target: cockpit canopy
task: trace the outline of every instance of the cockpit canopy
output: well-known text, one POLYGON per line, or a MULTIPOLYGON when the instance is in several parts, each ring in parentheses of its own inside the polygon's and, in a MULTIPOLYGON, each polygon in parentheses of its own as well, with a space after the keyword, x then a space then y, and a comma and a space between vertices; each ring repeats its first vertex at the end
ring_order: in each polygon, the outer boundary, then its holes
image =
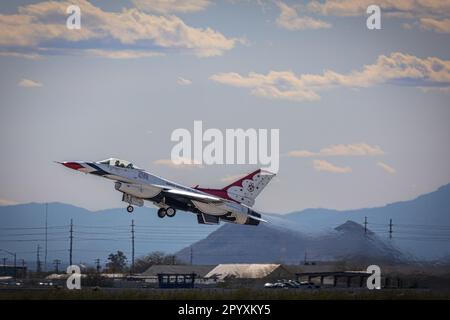
POLYGON ((120 167, 124 168, 137 169, 132 163, 126 160, 123 160, 115 158, 111 158, 97 162, 100 164, 106 164, 112 166, 120 167))

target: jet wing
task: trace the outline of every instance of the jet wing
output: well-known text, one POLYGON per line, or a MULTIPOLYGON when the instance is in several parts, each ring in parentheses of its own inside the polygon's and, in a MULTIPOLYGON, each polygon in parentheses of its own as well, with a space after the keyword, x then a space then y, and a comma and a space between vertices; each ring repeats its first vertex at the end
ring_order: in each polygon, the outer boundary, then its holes
POLYGON ((182 190, 182 189, 169 188, 165 186, 153 185, 155 187, 161 188, 163 192, 169 194, 176 195, 188 198, 192 200, 196 200, 201 202, 210 203, 223 203, 224 201, 223 199, 209 195, 182 190))

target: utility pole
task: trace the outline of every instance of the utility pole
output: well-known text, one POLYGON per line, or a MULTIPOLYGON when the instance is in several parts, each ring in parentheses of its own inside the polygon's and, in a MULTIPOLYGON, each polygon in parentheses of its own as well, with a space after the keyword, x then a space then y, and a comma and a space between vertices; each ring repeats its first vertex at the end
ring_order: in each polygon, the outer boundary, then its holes
POLYGON ((367 216, 365 216, 364 227, 364 232, 366 236, 367 233, 367 216))
POLYGON ((16 253, 14 253, 14 276, 16 280, 17 278, 17 266, 16 253))
POLYGON ((304 265, 308 264, 307 263, 307 253, 305 250, 304 257, 304 265))
POLYGON ((5 257, 3 257, 3 266, 4 272, 6 275, 6 264, 7 258, 5 257))
POLYGON ((41 268, 40 253, 40 246, 38 243, 37 248, 37 267, 36 269, 37 273, 41 273, 41 268))
POLYGON ((390 219, 389 228, 389 238, 392 239, 392 234, 393 232, 392 227, 393 227, 392 223, 392 219, 390 219))
POLYGON ((27 272, 25 270, 25 260, 23 259, 21 259, 22 263, 22 270, 21 275, 22 273, 22 278, 26 278, 27 276, 27 272))
POLYGON ((193 263, 193 249, 191 245, 190 250, 190 265, 194 264, 193 263))
POLYGON ((132 259, 131 270, 130 270, 132 275, 134 273, 135 261, 135 237, 134 224, 134 220, 133 218, 131 226, 131 230, 132 238, 131 237, 132 243, 132 259))
POLYGON ((69 265, 72 265, 73 246, 73 219, 71 219, 70 222, 70 239, 69 256, 69 265))
POLYGON ((96 268, 97 273, 99 273, 101 268, 100 263, 100 259, 97 258, 96 260, 95 258, 96 268))
MULTIPOLYGON (((14 260, 14 277, 16 280, 17 276, 17 266, 16 253, 11 252, 3 249, 0 249, 0 251, 2 251, 8 254, 13 256, 14 260)), ((7 258, 3 258, 4 271, 5 270, 6 272, 6 262, 7 258)))
POLYGON ((48 233, 48 203, 46 203, 45 206, 45 240, 44 257, 44 270, 47 271, 47 255, 48 233))
POLYGON ((59 266, 61 262, 61 260, 57 259, 56 258, 53 262, 55 266, 55 273, 57 273, 58 275, 59 271, 59 266))

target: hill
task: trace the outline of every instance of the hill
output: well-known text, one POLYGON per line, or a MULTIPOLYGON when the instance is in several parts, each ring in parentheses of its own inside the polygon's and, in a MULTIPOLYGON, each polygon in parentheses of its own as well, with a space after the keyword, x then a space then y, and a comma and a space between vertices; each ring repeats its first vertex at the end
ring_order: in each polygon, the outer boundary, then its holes
POLYGON ((384 262, 395 263, 405 262, 407 259, 397 250, 393 246, 379 238, 376 234, 370 231, 365 234, 364 227, 352 221, 348 221, 325 235, 311 236, 272 224, 266 224, 253 228, 249 226, 231 225, 225 225, 213 232, 206 238, 178 252, 176 256, 185 261, 189 261, 191 253, 195 264, 236 263, 263 263, 276 262, 290 264, 298 264, 304 260, 306 252, 307 260, 322 261, 328 261, 345 259, 352 262, 361 261, 370 261, 370 263, 380 263, 384 262))

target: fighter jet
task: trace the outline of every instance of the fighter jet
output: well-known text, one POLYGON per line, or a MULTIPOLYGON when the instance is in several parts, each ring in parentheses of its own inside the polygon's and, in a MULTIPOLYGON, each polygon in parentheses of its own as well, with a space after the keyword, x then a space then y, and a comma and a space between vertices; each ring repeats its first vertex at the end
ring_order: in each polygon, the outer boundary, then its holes
POLYGON ((199 224, 217 224, 221 221, 239 224, 258 225, 261 221, 266 222, 259 213, 251 209, 255 202, 256 198, 275 175, 274 173, 259 169, 221 189, 202 188, 198 186, 188 187, 157 176, 135 166, 131 162, 114 158, 110 158, 96 162, 73 161, 67 162, 57 162, 68 168, 81 172, 95 175, 115 181, 115 189, 122 193, 122 201, 128 203, 127 210, 131 214, 135 206, 142 207, 145 201, 149 201, 159 208, 157 212, 159 218, 174 217, 178 210, 195 213, 199 224))

